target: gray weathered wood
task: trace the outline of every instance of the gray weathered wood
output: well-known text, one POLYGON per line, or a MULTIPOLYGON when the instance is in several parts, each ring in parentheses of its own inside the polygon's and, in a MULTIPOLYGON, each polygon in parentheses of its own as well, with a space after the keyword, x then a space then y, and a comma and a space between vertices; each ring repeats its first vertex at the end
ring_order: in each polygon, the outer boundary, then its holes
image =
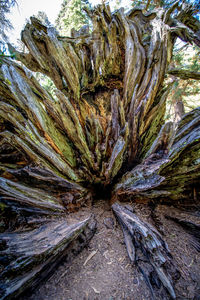
MULTIPOLYGON (((13 256, 6 261, 2 268, 3 297, 12 297, 12 291, 18 295, 33 281, 37 283, 36 275, 44 266, 52 264, 52 269, 56 258, 64 252, 74 232, 84 229, 87 222, 77 223, 71 227, 67 219, 61 223, 58 219, 63 218, 89 204, 96 195, 96 188, 108 197, 112 194, 113 200, 138 199, 144 201, 166 199, 173 201, 191 197, 196 189, 195 199, 199 192, 197 186, 200 176, 200 147, 199 138, 200 110, 196 109, 183 117, 177 128, 171 123, 165 124, 166 101, 171 85, 164 87, 164 78, 171 60, 173 46, 178 36, 184 41, 200 45, 199 31, 200 23, 193 16, 194 10, 191 5, 183 4, 184 8, 177 2, 168 9, 146 13, 139 7, 125 13, 123 8, 111 13, 109 6, 104 4, 88 12, 93 25, 91 34, 88 30, 73 31, 72 37, 60 37, 53 27, 45 26, 33 16, 22 32, 22 40, 27 48, 27 53, 21 53, 9 45, 10 49, 22 64, 7 58, 0 60, 0 193, 2 253, 10 250, 13 256), (56 88, 53 96, 39 84, 31 71, 40 72, 51 78, 56 88), (38 244, 31 253, 30 245, 35 239, 38 244), (36 267, 30 274, 28 269, 33 262, 36 267), (22 264, 23 275, 18 274, 22 264), (45 244, 48 250, 43 252, 45 244), (40 242, 41 234, 44 240, 40 242), (19 245, 14 249, 14 243, 19 245), (57 231, 58 235, 54 244, 57 231)), ((133 262, 135 255, 130 226, 124 226, 130 213, 126 213, 126 218, 120 218, 129 255, 133 262)), ((157 267, 157 274, 174 298, 173 290, 162 270, 157 267)), ((150 232, 154 238, 160 240, 154 230, 150 232)), ((143 225, 139 220, 138 231, 143 225)), ((143 238, 142 243, 147 243, 143 238)))

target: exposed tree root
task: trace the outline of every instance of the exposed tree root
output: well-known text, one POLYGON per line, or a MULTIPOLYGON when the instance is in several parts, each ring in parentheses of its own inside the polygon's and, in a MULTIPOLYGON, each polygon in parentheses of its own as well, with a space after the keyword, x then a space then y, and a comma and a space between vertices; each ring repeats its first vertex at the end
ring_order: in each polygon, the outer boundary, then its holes
POLYGON ((30 228, 23 231, 9 232, 0 234, 0 248, 1 258, 0 262, 3 267, 3 270, 0 275, 0 299, 13 299, 22 293, 25 289, 29 288, 33 289, 41 280, 49 275, 55 267, 63 258, 68 256, 70 260, 70 251, 78 253, 88 242, 95 232, 96 224, 95 220, 91 216, 84 220, 79 222, 73 219, 73 222, 69 222, 64 219, 45 223, 32 230, 30 228), (72 249, 68 248, 73 240, 74 242, 72 249))
POLYGON ((152 299, 169 299, 165 291, 166 289, 171 296, 174 300, 176 297, 173 285, 172 274, 170 274, 173 268, 172 258, 169 252, 167 245, 158 232, 152 225, 146 223, 139 219, 138 216, 126 208, 122 206, 117 203, 112 204, 112 208, 122 228, 124 235, 125 242, 128 254, 130 259, 132 263, 134 263, 142 274, 147 285, 151 291, 152 299), (161 286, 165 287, 165 290, 161 288, 161 286))

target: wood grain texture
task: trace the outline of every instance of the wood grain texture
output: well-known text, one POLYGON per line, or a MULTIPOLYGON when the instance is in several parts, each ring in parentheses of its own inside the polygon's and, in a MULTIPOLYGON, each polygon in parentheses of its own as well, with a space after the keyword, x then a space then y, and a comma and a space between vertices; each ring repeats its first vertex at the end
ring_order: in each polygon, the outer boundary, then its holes
MULTIPOLYGON (((200 145, 199 140, 200 112, 198 108, 184 116, 176 128, 172 123, 165 124, 166 101, 171 85, 166 87, 163 83, 171 59, 173 46, 177 37, 187 42, 200 44, 198 19, 193 18, 194 10, 192 5, 181 7, 177 1, 170 9, 146 13, 137 7, 125 14, 123 7, 112 14, 108 5, 103 4, 87 12, 93 23, 91 33, 87 30, 74 31, 71 37, 60 37, 54 28, 45 26, 33 16, 22 32, 22 40, 27 48, 27 53, 21 53, 9 45, 18 62, 5 58, 0 61, 0 175, 1 231, 3 254, 10 249, 13 256, 2 265, 2 297, 12 297, 16 290, 19 295, 39 273, 34 269, 29 273, 32 262, 40 270, 65 252, 68 242, 79 237, 74 233, 84 229, 88 221, 78 222, 73 226, 67 224, 67 220, 60 223, 59 219, 91 204, 92 198, 96 196, 96 190, 112 194, 112 200, 139 199, 143 201, 167 199, 174 201, 193 196, 200 177, 200 145), (54 97, 39 84, 31 71, 40 72, 52 79, 56 87, 54 97), (30 250, 33 240, 39 245, 30 250), (46 244, 48 251, 43 253, 42 248, 46 244), (15 250, 13 244, 19 245, 15 250), (9 283, 5 280, 7 275, 9 283)), ((131 243, 130 237, 123 227, 127 248, 131 243)), ((174 296, 172 287, 168 287, 168 291, 174 296)), ((133 250, 129 254, 131 260, 134 255, 133 250)))

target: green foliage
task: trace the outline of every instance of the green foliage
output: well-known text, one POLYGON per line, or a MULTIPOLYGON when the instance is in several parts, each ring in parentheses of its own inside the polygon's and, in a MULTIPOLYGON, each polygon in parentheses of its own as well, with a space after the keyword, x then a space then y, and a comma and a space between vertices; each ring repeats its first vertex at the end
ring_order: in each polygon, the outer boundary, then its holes
MULTIPOLYGON (((199 95, 200 91, 200 82, 197 80, 187 79, 189 80, 183 80, 172 76, 171 80, 174 80, 174 85, 172 90, 168 97, 167 106, 167 110, 166 119, 174 119, 175 115, 174 106, 178 102, 182 102, 184 106, 186 112, 188 112, 196 107, 200 106, 200 99, 199 95)), ((182 42, 178 41, 174 49, 172 61, 171 65, 175 68, 180 69, 186 69, 199 72, 200 70, 200 52, 199 47, 187 44, 183 44, 182 42)))
POLYGON ((144 6, 142 7, 149 9, 147 10, 151 10, 154 9, 158 7, 162 7, 166 8, 170 6, 173 2, 176 2, 172 0, 133 0, 132 2, 132 6, 144 6))
POLYGON ((5 44, 7 40, 6 30, 11 29, 12 27, 12 25, 7 17, 7 15, 10 11, 11 7, 15 5, 16 4, 16 0, 0 0, 0 62, 3 56, 4 57, 9 57, 14 58, 14 54, 11 53, 10 56, 5 44))
POLYGON ((15 5, 16 4, 16 0, 0 0, 0 43, 1 43, 7 39, 7 36, 5 32, 8 29, 12 28, 12 25, 7 17, 7 15, 10 11, 11 7, 15 5))
POLYGON ((56 22, 56 27, 62 35, 70 35, 71 29, 73 28, 77 30, 78 30, 84 25, 88 24, 89 22, 88 18, 86 14, 83 9, 86 5, 86 7, 91 7, 88 0, 70 0, 68 1, 64 0, 56 22))
MULTIPOLYGON (((134 0, 130 1, 132 2, 131 6, 139 6, 145 8, 143 9, 153 10, 153 9, 161 7, 166 9, 173 5, 177 0, 134 0)), ((198 11, 200 8, 200 4, 199 0, 179 0, 179 3, 180 5, 184 3, 185 4, 190 3, 188 4, 193 4, 196 8, 198 11)), ((199 16, 196 17, 199 19, 199 16)))
MULTIPOLYGON (((178 45, 175 45, 174 51, 173 54, 173 62, 174 66, 178 68, 178 67, 195 71, 200 71, 200 49, 195 45, 184 44, 182 47, 178 47, 178 45)), ((183 44, 182 41, 181 44, 183 44)))
POLYGON ((4 42, 0 42, 0 61, 1 63, 1 59, 5 57, 9 57, 14 59, 15 57, 15 53, 11 53, 10 50, 9 52, 4 42))

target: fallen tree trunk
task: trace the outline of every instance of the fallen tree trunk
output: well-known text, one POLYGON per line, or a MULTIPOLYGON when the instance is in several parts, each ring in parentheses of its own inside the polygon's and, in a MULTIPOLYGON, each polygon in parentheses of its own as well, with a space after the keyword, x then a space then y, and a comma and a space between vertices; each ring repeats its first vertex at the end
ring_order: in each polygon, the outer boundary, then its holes
MULTIPOLYGON (((172 85, 164 86, 164 78, 171 58, 173 45, 177 37, 188 42, 199 44, 199 22, 191 18, 191 24, 187 16, 192 16, 194 10, 192 6, 186 7, 183 13, 177 2, 166 11, 160 10, 145 14, 140 8, 134 8, 126 14, 122 8, 112 14, 108 5, 102 5, 88 12, 93 24, 92 33, 77 33, 75 37, 60 37, 54 28, 45 26, 36 19, 31 17, 31 23, 26 25, 22 33, 22 40, 28 49, 28 53, 20 53, 10 46, 15 55, 26 67, 6 58, 1 61, 0 80, 0 130, 0 168, 1 218, 2 255, 6 255, 8 250, 14 255, 1 265, 2 298, 11 297, 15 294, 19 295, 32 281, 37 282, 37 270, 41 270, 51 263, 53 267, 58 256, 62 257, 66 253, 69 242, 78 237, 78 233, 86 228, 90 219, 70 225, 67 220, 61 224, 58 218, 67 216, 84 206, 90 206, 93 199, 112 194, 112 201, 130 199, 144 201, 159 200, 175 201, 193 197, 198 198, 199 192, 197 184, 200 177, 199 109, 194 110, 183 117, 176 130, 172 123, 164 123, 166 99, 172 85), (50 77, 57 88, 53 96, 39 84, 33 75, 27 68, 35 72, 40 72, 50 77), (24 264, 23 272, 19 274, 17 268, 24 264), (30 247, 34 239, 37 243, 32 251, 30 247), (48 251, 41 249, 46 243, 48 251), (17 243, 17 249, 12 248, 17 243), (32 264, 38 267, 32 269, 32 264), (42 235, 43 241, 39 242, 42 235)), ((126 218, 119 216, 120 222, 125 233, 125 241, 128 246, 134 234, 131 230, 126 219, 131 216, 132 221, 137 218, 126 211, 126 218)), ((174 299, 175 293, 171 284, 160 268, 157 276, 164 278, 162 282, 174 299)), ((164 245, 159 235, 147 225, 138 220, 139 227, 145 226, 155 240, 164 245)), ((142 238, 140 248, 144 249, 146 240, 142 238)), ((163 247, 166 256, 166 247, 163 247)))

